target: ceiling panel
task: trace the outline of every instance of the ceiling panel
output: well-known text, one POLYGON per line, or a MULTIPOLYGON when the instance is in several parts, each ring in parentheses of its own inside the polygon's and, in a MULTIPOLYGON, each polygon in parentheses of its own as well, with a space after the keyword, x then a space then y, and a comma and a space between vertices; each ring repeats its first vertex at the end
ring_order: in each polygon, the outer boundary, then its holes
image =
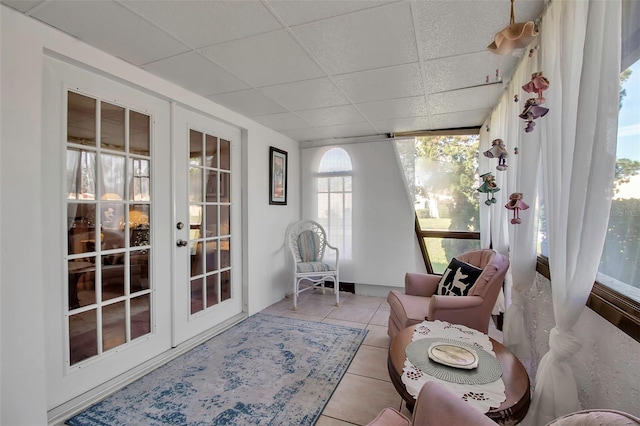
POLYGON ((341 15, 394 2, 399 0, 377 1, 362 0, 356 1, 334 0, 312 1, 268 1, 269 6, 285 21, 288 26, 293 26, 316 21, 341 15))
POLYGON ((282 133, 296 140, 300 141, 319 140, 331 138, 329 134, 320 128, 314 127, 313 128, 295 129, 282 131, 282 133))
POLYGON ((424 92, 420 67, 418 63, 404 65, 365 71, 337 76, 333 77, 333 79, 351 101, 357 103, 422 95, 424 92))
POLYGON ((3 0, 2 3, 22 12, 27 12, 32 9, 39 4, 44 2, 44 0, 3 0))
POLYGON ((285 30, 280 30, 213 46, 200 50, 204 55, 212 59, 217 63, 224 64, 225 68, 253 87, 259 87, 320 77, 325 74, 285 30))
POLYGON ((336 17, 294 27, 293 30, 296 35, 329 74, 339 74, 394 65, 417 62, 418 56, 409 3, 401 2, 336 17))
POLYGON ((356 105, 369 121, 422 116, 426 116, 428 113, 424 96, 414 97, 388 100, 360 104, 356 105))
POLYGON ((260 88, 259 90, 263 93, 280 104, 292 111, 321 108, 326 107, 344 105, 348 104, 348 100, 344 96, 340 90, 327 78, 322 78, 310 80, 300 81, 292 83, 260 88))
POLYGON ((188 48, 167 34, 120 5, 111 1, 51 1, 34 11, 33 16, 92 45, 134 64, 139 65, 186 52, 188 48))
POLYGON ((209 98, 220 104, 249 117, 257 115, 263 115, 283 112, 287 112, 286 108, 277 103, 255 89, 249 89, 235 92, 227 93, 211 96, 209 98))
POLYGON ((354 106, 348 105, 340 106, 300 111, 296 112, 296 114, 315 126, 325 126, 346 124, 364 122, 365 119, 362 115, 354 106))
POLYGON ((438 93, 429 96, 428 100, 429 110, 431 114, 441 114, 462 111, 467 111, 492 107, 497 104, 500 97, 503 93, 504 89, 502 84, 490 85, 438 93))
POLYGON ((294 113, 282 113, 258 116, 252 117, 256 121, 263 124, 268 127, 278 131, 306 128, 310 126, 309 123, 293 114, 294 113))
POLYGON ((368 123, 355 123, 353 124, 348 124, 332 126, 320 127, 320 128, 334 138, 349 138, 365 136, 376 135, 380 133, 375 129, 368 123))
POLYGON ((237 1, 144 1, 136 0, 123 2, 129 7, 151 20, 170 32, 193 48, 198 48, 281 29, 282 25, 277 20, 265 7, 261 2, 237 1))
POLYGON ((424 130, 429 130, 433 128, 430 123, 430 118, 425 116, 420 117, 400 118, 390 120, 376 121, 372 123, 381 133, 392 133, 413 131, 417 129, 424 130))
POLYGON ((197 53, 189 53, 154 62, 142 67, 157 75, 175 83, 189 90, 204 96, 244 89, 250 87, 229 73, 197 53))
POLYGON ((474 127, 478 125, 478 123, 483 123, 490 115, 492 108, 482 109, 434 115, 430 117, 432 129, 462 128, 460 127, 474 127))

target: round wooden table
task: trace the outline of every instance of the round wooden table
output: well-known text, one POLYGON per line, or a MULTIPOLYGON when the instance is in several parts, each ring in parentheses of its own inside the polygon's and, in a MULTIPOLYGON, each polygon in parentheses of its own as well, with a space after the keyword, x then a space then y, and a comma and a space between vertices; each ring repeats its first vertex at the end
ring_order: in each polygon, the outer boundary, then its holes
MULTIPOLYGON (((495 422, 501 425, 515 425, 524 418, 528 410, 530 402, 530 383, 528 375, 524 367, 517 357, 500 343, 490 338, 496 357, 500 361, 503 373, 502 377, 505 387, 506 400, 497 408, 489 410, 486 415, 495 422)), ((391 380, 395 388, 405 401, 408 409, 412 411, 416 400, 407 390, 401 379, 406 358, 405 350, 408 344, 412 342, 415 326, 411 326, 398 333, 392 340, 389 348, 388 361, 388 369, 391 380)))

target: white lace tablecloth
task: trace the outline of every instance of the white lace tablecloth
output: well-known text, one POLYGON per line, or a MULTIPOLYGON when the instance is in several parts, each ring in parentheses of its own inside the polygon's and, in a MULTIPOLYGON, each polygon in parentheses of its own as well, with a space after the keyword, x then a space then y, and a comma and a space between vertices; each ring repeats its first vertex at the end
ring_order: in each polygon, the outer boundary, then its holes
MULTIPOLYGON (((493 382, 477 385, 453 383, 430 376, 414 366, 407 358, 406 358, 401 379, 407 390, 416 399, 420 390, 425 383, 432 380, 441 383, 451 391, 484 413, 492 408, 496 408, 506 400, 504 383, 501 378, 493 382)), ((415 326, 415 330, 412 341, 427 338, 443 338, 459 340, 472 345, 477 345, 494 356, 493 346, 488 336, 478 331, 462 325, 452 324, 442 321, 426 321, 415 326)))

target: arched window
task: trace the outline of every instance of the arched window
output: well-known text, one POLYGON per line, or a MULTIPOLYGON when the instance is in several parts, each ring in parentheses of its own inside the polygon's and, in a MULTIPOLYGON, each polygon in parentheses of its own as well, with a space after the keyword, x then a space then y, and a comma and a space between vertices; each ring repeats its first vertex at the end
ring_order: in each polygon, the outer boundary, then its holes
POLYGON ((340 259, 352 259, 352 166, 349 154, 343 148, 332 148, 323 155, 318 169, 317 214, 318 221, 327 231, 329 244, 339 247, 340 259))

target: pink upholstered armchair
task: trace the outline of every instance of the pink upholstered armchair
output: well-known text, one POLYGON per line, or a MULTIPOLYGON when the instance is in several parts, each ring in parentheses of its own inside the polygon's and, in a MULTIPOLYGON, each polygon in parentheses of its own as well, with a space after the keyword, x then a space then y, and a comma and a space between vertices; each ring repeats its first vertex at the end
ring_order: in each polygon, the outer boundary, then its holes
POLYGON ((405 278, 405 292, 390 291, 387 300, 390 306, 390 313, 388 325, 388 335, 393 338, 397 333, 409 326, 420 323, 426 319, 430 321, 439 320, 467 326, 487 334, 492 310, 502 287, 505 275, 509 266, 509 258, 489 249, 483 249, 463 253, 455 258, 459 260, 482 270, 476 281, 468 290, 467 295, 436 295, 441 276, 421 273, 406 273, 405 278))

